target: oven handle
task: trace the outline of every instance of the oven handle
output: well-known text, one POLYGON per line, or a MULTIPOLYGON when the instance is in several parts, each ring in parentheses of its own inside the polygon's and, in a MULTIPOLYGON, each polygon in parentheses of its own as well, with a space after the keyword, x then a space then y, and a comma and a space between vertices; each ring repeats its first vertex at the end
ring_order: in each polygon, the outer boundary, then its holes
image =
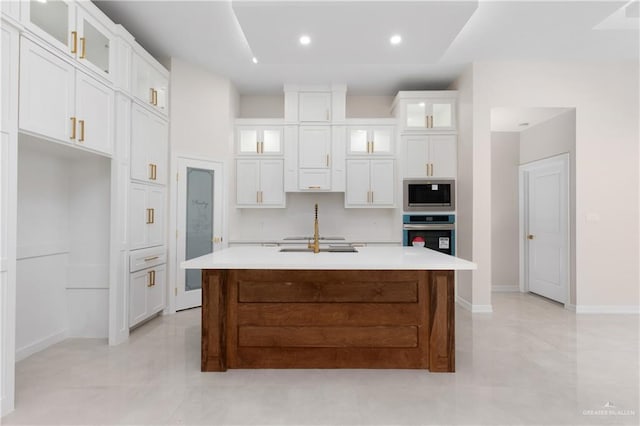
POLYGON ((456 225, 452 224, 404 224, 403 227, 404 230, 454 230, 456 225))

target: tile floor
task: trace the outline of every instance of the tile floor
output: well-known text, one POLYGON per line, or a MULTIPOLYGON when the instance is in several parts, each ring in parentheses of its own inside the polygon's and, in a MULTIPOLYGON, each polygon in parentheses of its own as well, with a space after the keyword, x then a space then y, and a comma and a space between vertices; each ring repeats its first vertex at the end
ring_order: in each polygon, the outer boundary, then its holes
POLYGON ((64 341, 17 364, 16 410, 0 420, 2 425, 123 425, 189 424, 194 425, 375 425, 458 424, 545 425, 640 424, 639 387, 639 317, 632 315, 576 315, 557 304, 533 295, 494 293, 494 313, 472 315, 459 307, 456 313, 457 373, 448 374, 409 370, 231 370, 225 373, 200 373, 199 368, 200 311, 196 309, 156 319, 133 332, 128 343, 109 348, 103 340, 77 339, 64 341))

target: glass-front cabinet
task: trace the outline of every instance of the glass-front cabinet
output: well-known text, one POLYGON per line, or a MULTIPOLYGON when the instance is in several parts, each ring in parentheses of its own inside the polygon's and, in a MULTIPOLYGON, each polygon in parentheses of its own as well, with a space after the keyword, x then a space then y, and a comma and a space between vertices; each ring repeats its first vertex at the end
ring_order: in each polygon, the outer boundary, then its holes
POLYGON ((394 133, 394 126, 352 126, 347 129, 347 155, 365 155, 369 154, 380 155, 392 155, 394 151, 393 137, 394 133))
POLYGON ((400 91, 396 97, 393 108, 400 116, 399 122, 402 131, 429 131, 433 130, 452 131, 456 131, 456 99, 457 95, 455 91, 404 92, 400 91))
POLYGON ((243 155, 282 155, 283 151, 283 127, 248 126, 236 127, 237 149, 237 153, 243 155))
POLYGON ((108 80, 113 81, 113 37, 108 27, 110 23, 107 18, 102 16, 100 11, 90 3, 84 5, 94 12, 92 13, 76 3, 59 0, 38 1, 34 0, 24 2, 22 6, 23 21, 28 28, 45 41, 108 80))

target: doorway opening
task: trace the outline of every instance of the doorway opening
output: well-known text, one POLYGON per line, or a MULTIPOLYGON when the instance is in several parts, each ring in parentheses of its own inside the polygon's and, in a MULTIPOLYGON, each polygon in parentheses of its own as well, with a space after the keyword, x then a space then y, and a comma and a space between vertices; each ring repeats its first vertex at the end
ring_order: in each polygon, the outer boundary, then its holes
POLYGON ((575 306, 576 291, 575 276, 575 182, 576 113, 575 108, 512 107, 491 109, 491 159, 492 251, 492 292, 533 292, 560 302, 567 307, 575 306), (564 241, 563 245, 552 248, 547 244, 549 235, 540 235, 529 231, 532 226, 524 220, 533 219, 538 220, 538 229, 547 221, 553 220, 549 216, 553 210, 556 215, 555 220, 566 219, 562 237, 556 235, 556 240, 560 239, 564 241), (549 169, 544 169, 543 162, 554 158, 567 167, 557 174, 549 174, 549 169), (549 284, 552 280, 563 287, 562 291, 554 287, 555 295, 539 288, 542 283, 549 284), (526 206, 533 207, 535 205, 542 209, 534 216, 520 217, 526 206), (523 172, 527 183, 534 179, 535 191, 520 183, 523 172), (525 189, 529 190, 529 196, 535 198, 524 203, 525 189), (563 211, 559 199, 561 195, 566 206, 563 211), (547 187, 553 183, 557 184, 553 188, 547 187), (531 274, 536 275, 532 281, 531 274))

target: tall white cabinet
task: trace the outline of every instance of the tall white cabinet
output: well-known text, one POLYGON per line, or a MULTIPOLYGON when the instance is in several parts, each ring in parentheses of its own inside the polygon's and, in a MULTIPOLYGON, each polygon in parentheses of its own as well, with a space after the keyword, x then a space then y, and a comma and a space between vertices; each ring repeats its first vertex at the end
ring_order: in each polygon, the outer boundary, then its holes
POLYGON ((0 155, 0 185, 1 277, 4 294, 0 304, 0 315, 3 319, 0 342, 2 415, 12 410, 14 355, 25 357, 69 336, 109 338, 110 345, 126 341, 131 327, 163 310, 166 303, 166 185, 168 177, 168 71, 144 50, 123 27, 114 23, 90 1, 26 1, 0 3, 2 43, 2 117, 0 155), (143 291, 138 284, 141 271, 148 277, 143 291), (25 298, 25 291, 33 291, 39 298, 25 298), (137 304, 143 294, 145 305, 137 304))

